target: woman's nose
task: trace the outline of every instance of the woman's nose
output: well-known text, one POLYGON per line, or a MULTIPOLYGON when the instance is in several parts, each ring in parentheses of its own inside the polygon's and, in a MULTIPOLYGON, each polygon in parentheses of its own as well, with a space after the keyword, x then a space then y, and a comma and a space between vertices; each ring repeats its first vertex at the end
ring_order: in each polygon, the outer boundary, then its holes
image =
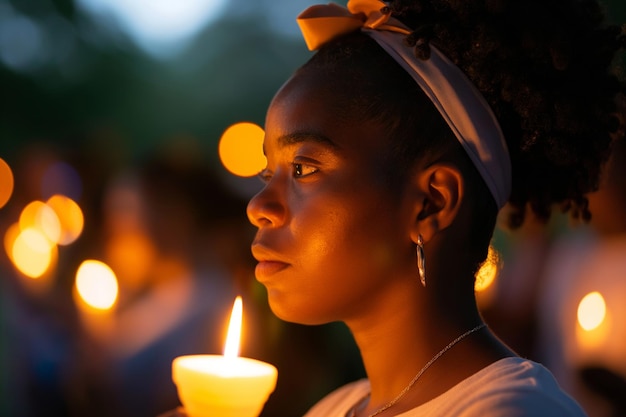
POLYGON ((286 206, 284 200, 279 191, 280 185, 275 177, 268 182, 261 191, 251 198, 247 206, 247 215, 250 222, 255 226, 259 228, 264 227, 277 227, 283 223, 286 215, 286 206))

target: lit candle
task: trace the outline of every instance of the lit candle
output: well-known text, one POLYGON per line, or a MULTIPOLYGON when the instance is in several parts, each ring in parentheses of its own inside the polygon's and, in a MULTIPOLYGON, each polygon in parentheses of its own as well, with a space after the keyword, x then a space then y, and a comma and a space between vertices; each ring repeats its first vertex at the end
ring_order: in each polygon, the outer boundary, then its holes
POLYGON ((179 398, 188 417, 257 417, 261 412, 266 401, 275 388, 277 377, 277 370, 273 365, 253 359, 238 356, 242 316, 242 298, 238 296, 235 300, 230 320, 224 355, 189 355, 175 358, 172 364, 172 378, 177 387, 179 398))

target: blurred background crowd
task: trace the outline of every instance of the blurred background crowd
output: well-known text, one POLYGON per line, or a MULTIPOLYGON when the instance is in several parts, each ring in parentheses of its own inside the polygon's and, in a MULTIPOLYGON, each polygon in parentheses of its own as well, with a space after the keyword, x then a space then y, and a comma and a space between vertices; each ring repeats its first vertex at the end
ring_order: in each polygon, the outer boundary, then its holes
MULTIPOLYGON (((230 309, 236 295, 243 296, 244 316, 241 355, 269 362, 278 367, 278 384, 263 410, 263 417, 293 417, 301 414, 327 391, 364 375, 356 348, 344 325, 302 326, 279 321, 269 310, 263 288, 255 281, 249 245, 254 232, 245 215, 246 202, 262 184, 254 178, 241 178, 227 172, 217 153, 221 133, 234 122, 249 121, 262 126, 266 107, 277 88, 308 56, 294 17, 314 0, 0 0, 0 232, 4 243, 0 251, 0 417, 154 417, 179 405, 170 365, 177 355, 222 352, 230 309)), ((558 214, 547 226, 531 221, 514 233, 498 227, 493 243, 493 255, 476 282, 480 307, 489 325, 522 355, 546 364, 592 417, 626 417, 626 144, 618 142, 600 190, 591 196, 592 223, 575 225, 558 214)), ((607 13, 614 22, 626 22, 626 4, 621 0, 606 0, 607 13)))

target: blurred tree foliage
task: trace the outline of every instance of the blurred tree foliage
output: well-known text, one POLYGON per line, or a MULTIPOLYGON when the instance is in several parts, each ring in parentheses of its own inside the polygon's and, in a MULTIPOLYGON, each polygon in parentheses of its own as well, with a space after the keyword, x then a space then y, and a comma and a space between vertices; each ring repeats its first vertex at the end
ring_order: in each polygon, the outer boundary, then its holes
MULTIPOLYGON (((112 20, 97 19, 87 14, 72 0, 0 0, 0 89, 3 98, 0 105, 0 153, 9 159, 24 144, 34 141, 52 143, 62 148, 89 145, 100 140, 104 146, 127 148, 132 155, 141 155, 171 135, 191 135, 205 144, 209 155, 213 155, 219 135, 231 123, 247 119, 262 124, 267 104, 276 90, 288 76, 308 55, 301 39, 276 30, 276 25, 294 24, 297 10, 315 1, 231 0, 221 17, 206 27, 193 43, 178 55, 166 60, 154 58, 142 52, 112 20)), ((626 14, 626 4, 619 0, 605 0, 609 15, 619 22, 626 14)))
POLYGON ((33 141, 46 142, 62 148, 89 145, 96 140, 104 140, 103 145, 128 147, 132 155, 140 155, 171 135, 190 135, 202 141, 209 154, 213 153, 220 134, 230 123, 247 119, 262 124, 266 107, 275 91, 291 72, 308 54, 300 38, 282 34, 272 28, 272 22, 257 15, 270 0, 257 0, 250 5, 243 0, 231 1, 222 17, 208 25, 189 47, 170 59, 158 59, 143 53, 113 21, 94 18, 86 13, 72 0, 0 0, 0 59, 0 86, 3 98, 0 114, 0 152, 8 159, 22 146, 33 141))
MULTIPOLYGON (((313 0, 228 0, 227 8, 219 19, 206 26, 200 35, 181 53, 167 60, 151 57, 138 48, 113 20, 96 18, 80 9, 76 0, 0 0, 0 156, 11 163, 22 148, 32 143, 40 143, 80 155, 104 149, 118 159, 142 157, 173 137, 192 137, 202 144, 209 162, 214 162, 217 141, 222 131, 233 122, 247 120, 262 124, 267 105, 276 90, 296 67, 310 55, 299 35, 287 36, 283 29, 290 24, 295 30, 295 14, 313 0)), ((626 23, 626 3, 622 0, 604 0, 611 20, 626 23)))

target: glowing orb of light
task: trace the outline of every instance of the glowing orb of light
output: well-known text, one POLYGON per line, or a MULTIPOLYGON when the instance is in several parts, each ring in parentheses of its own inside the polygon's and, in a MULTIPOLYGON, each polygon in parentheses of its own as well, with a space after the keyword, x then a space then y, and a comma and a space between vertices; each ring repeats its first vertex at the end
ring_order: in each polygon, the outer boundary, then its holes
POLYGON ((590 331, 600 326, 606 317, 606 304, 602 295, 599 292, 595 291, 585 295, 579 304, 577 312, 578 323, 585 331, 590 331))
POLYGON ((14 184, 14 179, 12 171, 10 167, 4 160, 0 158, 0 209, 7 203, 11 196, 13 192, 14 184))
POLYGON ((264 130, 259 126, 253 123, 245 122, 241 122, 232 125, 225 130, 220 139, 218 150, 221 162, 228 171, 235 175, 243 177, 250 177, 259 173, 266 165, 266 159, 263 153, 264 130))
POLYGON ((480 292, 484 291, 492 285, 498 275, 501 268, 501 259, 499 253, 491 244, 488 249, 488 253, 487 258, 481 266, 475 276, 475 291, 480 292))
POLYGON ((110 267, 101 261, 93 260, 85 260, 79 267, 77 271, 75 285, 78 293, 84 302, 95 309, 100 310, 108 310, 115 304, 118 294, 118 282, 114 272, 110 267))
POLYGON ((82 232, 84 225, 84 218, 83 213, 78 204, 73 200, 66 196, 57 194, 49 198, 46 203, 48 207, 52 208, 56 215, 59 222, 59 230, 58 245, 68 245, 76 240, 82 232))
POLYGON ((20 234, 20 228, 18 223, 14 223, 10 226, 9 226, 5 232, 4 239, 4 246, 6 254, 13 260, 12 256, 14 242, 20 234))
POLYGON ((20 229, 25 230, 29 228, 34 228, 40 231, 52 242, 56 244, 59 240, 61 235, 61 224, 55 211, 50 207, 41 201, 32 201, 21 212, 19 220, 20 229))
POLYGON ((31 278, 38 278, 46 272, 51 264, 53 257, 53 251, 56 247, 41 231, 35 228, 27 228, 18 233, 12 244, 11 259, 18 270, 25 275, 31 278))

